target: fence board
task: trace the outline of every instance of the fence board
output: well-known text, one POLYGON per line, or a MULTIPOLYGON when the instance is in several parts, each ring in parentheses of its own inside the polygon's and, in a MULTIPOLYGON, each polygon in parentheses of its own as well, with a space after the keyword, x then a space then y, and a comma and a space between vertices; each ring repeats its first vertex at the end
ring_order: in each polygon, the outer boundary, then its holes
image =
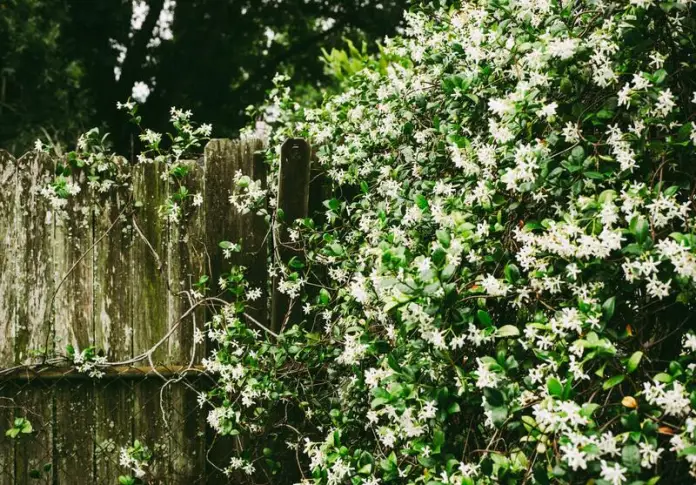
POLYGON ((168 485, 167 481, 170 474, 170 444, 167 438, 169 430, 165 417, 169 419, 171 408, 170 404, 169 389, 164 389, 161 393, 163 381, 156 377, 146 379, 134 384, 134 439, 138 439, 149 448, 153 453, 152 465, 149 469, 150 479, 148 483, 152 485, 168 485))
MULTIPOLYGON (((73 175, 80 178, 81 192, 68 199, 65 217, 56 217, 54 233, 55 295, 54 351, 59 355, 65 354, 67 345, 73 345, 76 354, 95 344, 94 323, 94 254, 92 194, 85 187, 85 176, 82 171, 73 175)), ((78 481, 93 482, 94 456, 93 450, 94 410, 93 382, 86 382, 79 385, 62 385, 54 389, 55 454, 54 459, 55 473, 59 484, 69 484, 78 481)))
MULTIPOLYGON (((133 172, 133 192, 135 203, 142 204, 131 217, 134 228, 132 254, 133 324, 133 353, 137 355, 146 351, 166 335, 168 327, 168 314, 167 309, 168 287, 166 267, 167 223, 159 214, 159 209, 167 199, 168 184, 160 178, 160 163, 155 163, 135 166, 133 172)), ((167 345, 162 345, 153 355, 153 363, 165 362, 167 355, 167 345)))
POLYGON ((48 182, 53 170, 54 163, 44 154, 33 152, 24 156, 18 160, 18 174, 15 194, 15 211, 16 243, 20 250, 16 256, 17 267, 15 275, 17 287, 16 299, 17 311, 15 330, 15 362, 25 362, 36 352, 46 353, 52 351, 51 316, 50 302, 53 292, 53 225, 50 221, 51 216, 48 201, 37 192, 48 182))
POLYGON ((0 275, 3 275, 0 279, 0 335, 6 336, 0 339, 0 367, 10 367, 14 362, 14 328, 16 320, 16 293, 15 279, 4 275, 16 275, 15 267, 18 248, 16 243, 15 208, 14 200, 17 175, 16 162, 13 156, 4 151, 0 150, 0 275))
MULTIPOLYGON (((94 294, 93 280, 94 270, 93 233, 93 215, 90 192, 83 188, 80 193, 69 198, 66 207, 66 217, 55 217, 55 233, 53 258, 55 265, 55 350, 57 354, 65 354, 66 345, 72 345, 78 353, 95 343, 93 321, 94 294)), ((80 185, 84 187, 84 173, 74 175, 82 178, 80 185)))
MULTIPOLYGON (((50 305, 54 286, 53 248, 54 226, 48 201, 40 194, 40 189, 50 181, 55 163, 45 154, 33 152, 20 158, 17 162, 18 169, 14 193, 15 239, 17 250, 13 256, 15 260, 15 294, 16 314, 13 333, 15 352, 14 360, 18 363, 24 363, 35 359, 38 354, 45 355, 53 350, 52 314, 50 305)), ((19 441, 15 450, 15 484, 38 483, 31 475, 36 471, 40 471, 45 463, 52 463, 53 453, 53 392, 42 383, 21 388, 17 394, 15 415, 28 417, 35 431, 19 441)))
MULTIPOLYGON (((178 326, 168 343, 168 354, 170 361, 194 365, 199 364, 205 355, 205 343, 194 343, 194 331, 203 332, 206 314, 203 306, 191 313, 185 318, 181 319, 197 301, 191 293, 200 277, 208 273, 205 233, 205 220, 206 208, 204 202, 199 205, 193 203, 195 195, 205 193, 204 159, 181 162, 188 168, 188 173, 182 183, 189 191, 189 198, 181 203, 182 211, 180 221, 169 223, 168 270, 171 289, 169 296, 169 327, 178 326)), ((194 483, 195 478, 203 476, 205 465, 205 438, 197 433, 191 433, 193 424, 195 430, 200 430, 205 422, 196 405, 194 396, 192 410, 190 393, 184 380, 180 385, 172 385, 169 390, 170 404, 169 427, 169 448, 170 484, 175 485, 186 485, 194 483)))
MULTIPOLYGON (((54 427, 52 407, 53 391, 40 383, 21 389, 16 396, 16 405, 20 408, 16 415, 28 418, 35 432, 20 439, 16 446, 15 485, 37 485, 37 480, 31 476, 34 470, 42 471, 44 464, 53 464, 53 447, 54 427)), ((49 473, 51 477, 55 477, 55 471, 52 466, 49 473)), ((42 483, 53 483, 52 479, 42 483)))
POLYGON ((105 384, 100 381, 104 387, 95 392, 95 435, 94 439, 95 455, 96 485, 113 485, 118 483, 118 476, 127 472, 119 465, 119 455, 121 448, 126 448, 132 444, 133 416, 134 403, 132 382, 126 381, 116 381, 105 384))
POLYGON ((88 381, 77 384, 73 383, 60 385, 54 389, 55 403, 55 453, 53 464, 59 485, 65 485, 79 483, 94 483, 94 421, 95 415, 94 382, 88 381))
MULTIPOLYGON (((213 294, 219 292, 218 279, 232 265, 245 265, 251 284, 262 289, 263 294, 256 307, 250 310, 251 315, 263 324, 267 326, 268 316, 266 301, 267 259, 266 233, 264 219, 252 213, 240 215, 229 202, 228 197, 235 189, 234 177, 237 170, 255 180, 264 180, 266 172, 264 162, 254 154, 263 148, 263 142, 255 137, 240 140, 216 139, 209 142, 205 150, 205 177, 206 237, 211 267, 211 284, 214 289, 213 294), (221 240, 241 244, 242 252, 232 255, 231 259, 225 259, 218 245, 221 240)), ((230 437, 218 437, 209 427, 206 431, 206 439, 209 450, 208 457, 207 475, 213 483, 229 483, 228 478, 216 469, 228 466, 230 458, 234 455, 234 440, 230 437)))
POLYGON ((132 324, 131 320, 132 304, 131 251, 133 242, 131 222, 129 218, 132 205, 130 200, 131 194, 127 187, 119 187, 105 195, 101 194, 95 198, 94 221, 94 323, 95 347, 104 351, 108 360, 112 362, 124 360, 132 356, 132 324))
POLYGON ((205 481, 205 448, 206 444, 203 430, 205 426, 205 412, 197 405, 197 392, 189 388, 186 382, 179 385, 171 386, 171 415, 169 425, 173 432, 169 436, 169 447, 171 451, 170 462, 171 469, 170 480, 171 485, 185 485, 211 483, 205 481))
MULTIPOLYGON (((130 214, 132 207, 130 190, 126 187, 120 187, 104 195, 99 196, 96 201, 94 229, 95 244, 94 266, 95 310, 94 314, 95 346, 99 349, 103 349, 108 360, 112 362, 120 362, 132 357, 132 266, 131 253, 133 241, 130 214)), ((99 389, 95 392, 94 441, 95 482, 99 485, 110 485, 118 483, 118 476, 125 472, 119 464, 120 449, 132 445, 133 412, 132 382, 123 381, 109 381, 101 380, 99 389)), ((127 167, 123 159, 124 171, 128 174, 127 167)))
POLYGON ((5 433, 12 425, 15 415, 15 410, 20 411, 15 405, 15 399, 18 389, 14 383, 0 383, 0 485, 14 485, 15 465, 15 448, 13 440, 6 438, 5 433))
MULTIPOLYGON (((301 252, 296 250, 288 232, 294 221, 308 216, 311 148, 304 139, 288 139, 281 148, 281 164, 278 185, 278 209, 283 211, 284 217, 276 231, 276 245, 274 257, 278 257, 285 266, 293 256, 300 256, 301 252)), ((292 302, 288 296, 279 291, 280 276, 276 274, 273 284, 272 327, 273 331, 280 332, 291 318, 298 323, 302 317, 300 305, 292 302)))
POLYGON ((255 138, 247 138, 240 140, 230 140, 222 139, 212 140, 205 148, 205 175, 206 233, 212 268, 212 283, 217 286, 218 277, 232 265, 244 265, 247 269, 250 285, 260 288, 264 294, 256 307, 250 313, 265 326, 268 319, 266 305, 262 304, 268 296, 266 291, 267 269, 267 232, 266 225, 262 217, 252 213, 241 215, 229 204, 228 197, 234 190, 234 177, 237 170, 255 180, 266 180, 266 169, 262 159, 254 155, 264 147, 262 140, 255 138), (218 243, 224 240, 239 243, 243 250, 226 261, 218 247, 218 243))
POLYGON ((192 313, 180 322, 181 316, 187 313, 196 300, 190 293, 199 278, 208 273, 205 242, 205 204, 197 206, 193 204, 194 195, 205 192, 203 161, 188 160, 183 162, 188 168, 188 174, 182 183, 189 192, 190 198, 182 203, 182 214, 180 220, 169 224, 167 260, 168 277, 171 287, 168 299, 169 328, 178 326, 167 345, 169 362, 198 364, 204 356, 205 347, 201 346, 194 356, 194 328, 202 332, 204 327, 205 313, 202 308, 192 313))
MULTIPOLYGON (((15 268, 17 248, 14 243, 16 239, 15 230, 15 207, 14 203, 16 180, 16 161, 13 156, 4 151, 0 150, 0 275, 16 274, 15 268)), ((5 431, 11 427, 15 415, 14 398, 16 390, 13 386, 5 385, 0 387, 0 485, 14 485, 14 477, 15 457, 13 441, 4 437, 5 431)), ((15 290, 15 283, 14 278, 0 277, 0 335, 5 335, 0 340, 0 367, 11 367, 14 363, 14 341, 13 337, 16 313, 15 290)))

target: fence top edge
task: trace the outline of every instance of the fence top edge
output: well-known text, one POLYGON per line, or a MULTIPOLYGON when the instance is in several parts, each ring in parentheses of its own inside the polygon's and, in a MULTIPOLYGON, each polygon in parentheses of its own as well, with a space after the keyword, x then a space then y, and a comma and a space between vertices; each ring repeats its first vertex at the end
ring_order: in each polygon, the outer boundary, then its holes
MULTIPOLYGON (((236 144, 249 143, 257 143, 260 145, 259 150, 264 150, 268 148, 270 143, 267 137, 263 137, 254 135, 243 135, 236 138, 218 137, 209 139, 207 143, 201 148, 201 153, 190 159, 194 160, 203 156, 207 148, 212 144, 217 144, 225 142, 238 143, 236 144)), ((19 161, 27 157, 36 155, 44 152, 38 152, 35 150, 29 150, 20 155, 16 155, 4 148, 0 148, 0 161, 7 159, 14 162, 19 161)), ((65 157, 59 157, 54 154, 44 154, 50 159, 60 159, 65 157)), ((128 160, 128 158, 121 154, 114 154, 115 156, 128 160)))

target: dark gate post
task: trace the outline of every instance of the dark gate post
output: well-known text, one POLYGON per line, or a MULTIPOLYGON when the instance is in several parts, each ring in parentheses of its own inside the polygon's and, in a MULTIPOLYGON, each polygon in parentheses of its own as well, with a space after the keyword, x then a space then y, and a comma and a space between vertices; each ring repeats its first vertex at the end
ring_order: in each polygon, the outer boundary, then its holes
MULTIPOLYGON (((274 260, 286 265, 294 255, 300 257, 302 253, 297 244, 290 240, 289 231, 295 220, 308 217, 311 148, 306 140, 293 138, 286 140, 281 149, 281 164, 279 177, 278 204, 276 211, 276 225, 273 229, 274 233, 274 260)), ((281 280, 281 275, 275 274, 273 280, 272 321, 272 330, 278 334, 288 321, 297 321, 301 316, 300 305, 293 301, 286 295, 280 292, 278 288, 281 280)))

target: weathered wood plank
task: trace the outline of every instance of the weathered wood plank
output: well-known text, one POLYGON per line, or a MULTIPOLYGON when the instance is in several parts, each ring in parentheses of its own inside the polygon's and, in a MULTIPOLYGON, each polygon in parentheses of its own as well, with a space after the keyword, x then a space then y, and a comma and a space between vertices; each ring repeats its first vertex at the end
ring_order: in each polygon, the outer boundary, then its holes
MULTIPOLYGON (((167 221, 159 215, 159 209, 167 200, 168 183, 160 178, 161 165, 156 163, 135 166, 133 170, 133 194, 136 205, 140 205, 132 216, 132 223, 134 227, 132 254, 133 324, 133 354, 138 355, 148 350, 167 334, 168 327, 168 292, 166 276, 167 221)), ((167 362, 167 345, 161 345, 153 355, 153 362, 167 362)))
POLYGON ((79 172, 73 176, 78 177, 82 190, 68 199, 64 214, 55 217, 55 236, 53 257, 55 266, 55 309, 54 336, 55 352, 60 355, 66 353, 66 347, 72 344, 77 354, 95 343, 93 310, 94 306, 94 291, 93 212, 91 205, 91 195, 86 187, 85 173, 79 172))
MULTIPOLYGON (((87 186, 85 173, 73 172, 74 182, 79 184, 81 191, 68 199, 63 213, 55 216, 53 255, 55 270, 54 286, 55 290, 54 352, 58 355, 67 355, 67 346, 73 346, 76 356, 95 343, 94 324, 94 254, 92 194, 87 186)), ((54 435, 55 451, 53 467, 59 484, 93 481, 94 457, 93 448, 94 434, 94 393, 92 381, 58 384, 54 389, 54 435)))
MULTIPOLYGON (((96 244, 94 250, 94 323, 95 347, 103 351, 110 362, 122 361, 132 356, 132 338, 131 315, 133 307, 132 296, 132 269, 131 254, 133 229, 129 218, 132 205, 130 200, 132 195, 128 187, 113 187, 109 193, 95 197, 94 204, 94 239, 96 244)), ((123 163, 123 172, 127 174, 127 165, 123 163)))
POLYGON ((17 247, 21 249, 21 254, 16 254, 15 278, 17 311, 13 335, 15 339, 15 361, 19 363, 29 362, 36 353, 44 355, 53 350, 52 333, 52 318, 50 304, 53 293, 53 215, 47 199, 40 194, 40 190, 49 182, 52 176, 54 164, 45 154, 32 152, 17 160, 18 172, 15 195, 15 234, 17 247))
MULTIPOLYGON (((240 140, 215 139, 210 141, 205 150, 205 186, 206 224, 207 244, 210 254, 212 270, 212 281, 218 291, 217 283, 220 274, 228 270, 230 265, 245 265, 251 285, 259 285, 266 297, 265 284, 267 277, 267 227, 262 218, 253 213, 242 215, 229 203, 228 196, 235 190, 234 177, 237 170, 255 180, 260 180, 265 183, 266 169, 262 158, 255 156, 256 152, 263 149, 263 141, 256 138, 247 138, 240 140), (226 260, 217 244, 223 240, 239 243, 243 250, 226 260)), ((264 325, 267 320, 265 304, 259 303, 258 308, 251 311, 264 325)))
MULTIPOLYGON (((180 203, 182 211, 180 219, 175 223, 169 223, 168 266, 168 277, 171 287, 169 298, 169 327, 178 326, 168 342, 168 361, 182 365, 200 363, 205 354, 205 342, 194 343, 194 332, 203 333, 206 314, 203 306, 189 313, 191 306, 196 304, 197 299, 191 290, 198 290, 194 286, 201 276, 208 273, 205 242, 205 206, 201 200, 205 191, 203 159, 181 162, 186 166, 188 173, 181 183, 188 191, 189 197, 180 203), (187 317, 180 319, 188 313, 187 317)), ((173 485, 186 485, 194 483, 202 476, 205 468, 204 440, 203 429, 205 421, 196 404, 196 397, 191 398, 191 392, 186 386, 186 381, 171 385, 170 393, 169 440, 169 483, 173 485)))
POLYGON ((17 391, 17 384, 5 382, 0 384, 0 485, 14 485, 15 467, 15 446, 13 441, 5 437, 6 431, 11 428, 15 415, 15 398, 17 391))
POLYGON ((170 460, 170 485, 184 485, 203 484, 207 483, 205 473, 206 464, 205 459, 205 448, 206 444, 204 431, 206 424, 204 411, 197 405, 197 392, 187 386, 187 382, 181 382, 171 386, 171 416, 169 424, 171 431, 169 438, 170 460))
MULTIPOLYGON (((310 174, 311 147, 304 139, 288 139, 281 148, 281 165, 278 184, 278 204, 277 211, 282 209, 283 219, 276 230, 274 257, 278 257, 284 266, 292 257, 301 255, 290 238, 288 230, 295 220, 308 217, 310 174)), ((300 322, 302 314, 300 306, 294 302, 285 294, 279 291, 281 276, 275 275, 273 285, 272 316, 272 330, 279 333, 288 322, 300 322)))
POLYGON ((72 381, 58 384, 54 387, 55 403, 55 452, 53 463, 58 484, 89 483, 94 483, 94 451, 95 385, 93 381, 84 381, 76 382, 72 381))
MULTIPOLYGON (((54 427, 52 407, 53 397, 53 390, 41 383, 21 388, 15 396, 17 406, 15 415, 25 417, 30 420, 34 432, 22 438, 16 443, 15 485, 34 485, 40 482, 31 476, 39 470, 45 478, 44 465, 49 464, 53 465, 54 455, 53 451, 54 427)), ((52 466, 48 473, 49 477, 54 477, 55 471, 52 466)), ((44 480, 43 483, 53 483, 53 480, 44 480)))
MULTIPOLYGON (((249 312, 255 318, 267 326, 268 316, 266 301, 267 262, 266 227, 263 218, 252 213, 240 215, 227 198, 234 192, 235 185, 234 178, 237 170, 255 180, 265 181, 266 175, 265 165, 260 157, 255 157, 254 153, 264 148, 263 140, 248 138, 243 140, 218 139, 210 141, 205 149, 205 186, 204 203, 206 210, 206 237, 211 269, 211 287, 213 294, 221 292, 218 281, 222 273, 227 272, 231 265, 245 265, 250 284, 262 290, 263 296, 249 312), (243 250, 226 260, 218 245, 221 240, 240 244, 243 250)), ((210 483, 228 483, 228 478, 216 469, 228 466, 230 458, 234 455, 234 439, 217 436, 213 429, 207 428, 206 435, 209 462, 206 471, 210 483)))
POLYGON ((99 383, 95 393, 95 430, 94 445, 96 478, 95 483, 99 485, 113 485, 118 483, 118 477, 126 472, 119 463, 119 454, 121 449, 132 445, 133 415, 134 400, 133 395, 133 382, 125 380, 106 381, 102 380, 99 383))
MULTIPOLYGON (((94 316, 95 348, 103 350, 109 362, 124 361, 132 357, 132 265, 131 256, 133 232, 130 217, 132 193, 129 186, 113 187, 109 193, 95 198, 94 236, 96 245, 94 255, 94 272, 95 306, 94 316)), ((102 378, 95 389, 94 447, 95 484, 110 485, 118 483, 118 477, 125 472, 119 464, 120 449, 132 445, 133 410, 132 381, 102 378)), ((125 160, 121 160, 124 182, 128 182, 129 170, 125 160)))
POLYGON ((205 355, 205 346, 201 342, 195 349, 194 338, 195 328, 199 332, 203 331, 205 321, 205 311, 203 306, 192 312, 188 312, 198 299, 190 292, 196 289, 194 285, 203 275, 207 275, 208 271, 205 242, 205 206, 202 202, 205 185, 203 163, 202 159, 198 161, 192 160, 181 162, 187 167, 188 173, 181 183, 188 191, 189 197, 180 203, 182 213, 180 219, 169 224, 167 260, 168 278, 171 288, 168 300, 169 328, 178 327, 168 342, 168 362, 182 365, 199 363, 205 355), (187 317, 179 321, 186 313, 190 313, 187 317))
POLYGON ((170 389, 166 388, 162 391, 163 380, 156 378, 149 378, 144 380, 134 383, 134 406, 133 410, 134 426, 134 433, 133 438, 138 440, 149 448, 153 453, 153 460, 148 472, 148 483, 154 485, 167 485, 170 474, 170 448, 168 423, 165 419, 169 420, 171 407, 170 389))
POLYGON ((15 211, 15 194, 17 175, 17 167, 15 158, 7 152, 0 150, 0 336, 0 368, 13 366, 14 360, 14 330, 16 323, 16 287, 15 282, 17 255, 19 250, 16 240, 15 211))

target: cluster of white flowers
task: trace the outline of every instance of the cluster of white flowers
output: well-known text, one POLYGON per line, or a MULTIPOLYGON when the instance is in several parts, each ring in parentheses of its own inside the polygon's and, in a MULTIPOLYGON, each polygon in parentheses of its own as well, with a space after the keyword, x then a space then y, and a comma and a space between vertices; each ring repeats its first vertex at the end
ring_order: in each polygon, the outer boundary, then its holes
POLYGON ((244 473, 248 475, 252 475, 255 470, 253 463, 238 457, 233 457, 230 462, 230 464, 226 469, 225 467, 224 473, 229 476, 236 470, 243 470, 244 473))
POLYGON ((92 378, 100 379, 105 375, 103 369, 107 361, 106 356, 94 355, 93 349, 85 349, 78 353, 76 352, 73 359, 73 363, 75 364, 78 371, 79 372, 87 374, 92 378))
MULTIPOLYGON (((289 397, 281 404, 312 410, 297 427, 307 437, 303 458, 318 483, 409 483, 429 480, 449 484, 524 482, 541 475, 550 482, 599 480, 620 485, 643 479, 666 459, 696 461, 678 454, 695 441, 693 404, 696 338, 687 323, 696 293, 696 247, 692 157, 696 139, 692 105, 683 103, 684 72, 692 70, 681 40, 659 30, 663 20, 682 36, 694 25, 690 2, 666 10, 649 1, 555 3, 542 0, 512 2, 504 8, 486 0, 475 0, 457 8, 408 13, 405 38, 387 39, 379 62, 367 62, 339 95, 327 97, 320 109, 298 107, 280 78, 272 94, 272 112, 285 122, 273 133, 277 147, 287 136, 307 136, 316 147, 317 162, 334 184, 336 200, 327 201, 327 222, 293 226, 289 236, 311 270, 291 270, 274 263, 271 271, 280 277, 280 290, 302 305, 305 323, 289 322, 275 361, 291 362, 281 369, 264 356, 269 350, 228 336, 241 325, 236 319, 217 318, 208 335, 221 345, 220 354, 205 364, 221 376, 221 388, 240 397, 230 406, 243 414, 220 419, 240 419, 249 431, 257 421, 246 417, 250 402, 271 404, 264 396, 277 384, 289 397), (320 410, 312 401, 331 402, 331 410, 320 410), (280 382, 259 384, 271 373, 280 382), (316 386, 314 373, 327 377, 316 386), (472 461, 455 464, 454 455, 472 461)), ((230 202, 241 213, 259 208, 262 201, 274 207, 277 189, 238 173, 230 202)))

